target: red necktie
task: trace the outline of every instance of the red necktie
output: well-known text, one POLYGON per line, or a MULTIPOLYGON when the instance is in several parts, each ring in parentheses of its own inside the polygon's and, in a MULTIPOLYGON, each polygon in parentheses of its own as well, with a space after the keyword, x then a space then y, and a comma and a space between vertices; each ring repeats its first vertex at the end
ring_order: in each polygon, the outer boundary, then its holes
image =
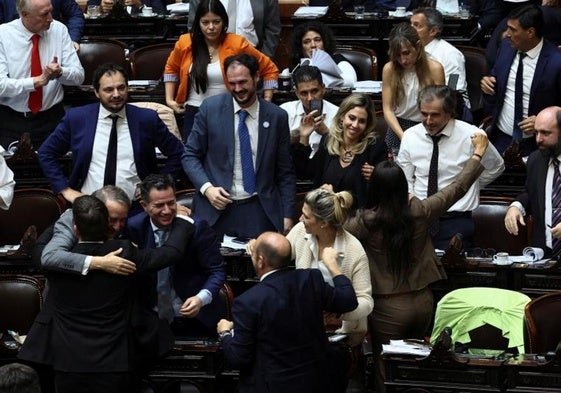
MULTIPOLYGON (((40 35, 34 34, 31 39, 32 41, 31 64, 31 77, 37 76, 42 74, 42 69, 39 50, 39 43, 40 35)), ((31 112, 34 114, 38 113, 42 109, 43 88, 39 87, 35 91, 30 92, 29 97, 28 106, 31 112)))

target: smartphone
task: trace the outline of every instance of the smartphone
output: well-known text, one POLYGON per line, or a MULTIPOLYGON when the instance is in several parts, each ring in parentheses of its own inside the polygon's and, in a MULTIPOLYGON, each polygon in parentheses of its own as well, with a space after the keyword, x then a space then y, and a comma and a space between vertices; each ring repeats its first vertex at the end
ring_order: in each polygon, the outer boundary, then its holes
POLYGON ((233 242, 241 244, 246 244, 252 239, 248 237, 236 237, 232 239, 233 242))
POLYGON ((310 102, 310 112, 317 110, 317 112, 316 116, 318 116, 322 115, 322 109, 323 104, 322 100, 320 100, 312 99, 310 102))

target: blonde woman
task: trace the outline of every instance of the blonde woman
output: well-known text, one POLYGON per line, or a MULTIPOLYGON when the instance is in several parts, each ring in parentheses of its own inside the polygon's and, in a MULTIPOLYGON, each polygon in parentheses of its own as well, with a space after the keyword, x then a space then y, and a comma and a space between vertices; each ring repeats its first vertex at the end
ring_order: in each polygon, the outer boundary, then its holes
POLYGON ((354 199, 354 207, 363 207, 366 199, 367 183, 374 166, 387 158, 387 147, 385 143, 376 132, 375 127, 376 121, 373 104, 369 97, 363 94, 351 94, 341 104, 328 134, 322 138, 317 152, 312 159, 312 166, 314 173, 314 187, 327 187, 334 191, 349 191, 354 199))
POLYGON ((395 26, 391 31, 389 37, 389 49, 388 53, 390 61, 384 65, 382 76, 383 83, 382 92, 382 100, 384 117, 389 127, 386 137, 386 142, 391 151, 395 153, 399 150, 400 142, 405 130, 421 121, 421 115, 417 105, 417 95, 422 88, 429 85, 445 85, 445 77, 443 67, 439 62, 428 59, 416 29, 407 23, 402 23, 395 26))
POLYGON ((373 309, 373 305, 371 281, 367 255, 359 241, 342 227, 347 217, 348 212, 353 203, 351 194, 345 191, 336 193, 326 189, 315 189, 306 195, 299 223, 291 230, 287 236, 292 248, 292 256, 295 260, 296 268, 317 268, 321 270, 326 282, 332 283, 330 274, 322 263, 324 250, 331 247, 344 255, 339 266, 343 274, 351 280, 358 300, 358 306, 355 310, 341 315, 342 324, 341 333, 356 333, 353 337, 353 344, 360 342, 367 329, 367 317, 373 309))

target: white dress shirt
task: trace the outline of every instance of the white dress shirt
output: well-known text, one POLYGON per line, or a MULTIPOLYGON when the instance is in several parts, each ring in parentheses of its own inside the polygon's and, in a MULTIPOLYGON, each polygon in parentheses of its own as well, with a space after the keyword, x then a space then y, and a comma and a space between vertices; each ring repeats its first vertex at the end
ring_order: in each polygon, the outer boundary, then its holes
MULTIPOLYGON (((516 77, 519 61, 518 52, 513 60, 510 70, 506 86, 504 101, 501 111, 498 116, 497 125, 500 130, 505 134, 512 135, 514 124, 515 89, 516 77)), ((531 87, 534 76, 535 70, 543 44, 543 39, 533 48, 525 53, 527 54, 523 60, 523 119, 528 116, 529 103, 531 87)), ((535 135, 527 135, 523 133, 523 138, 533 138, 535 135)))
POLYGON ((9 208, 13 198, 15 183, 14 178, 14 174, 8 166, 2 154, 4 150, 2 146, 0 146, 0 209, 6 210, 9 208))
MULTIPOLYGON (((120 112, 116 113, 119 117, 117 121, 117 150, 116 185, 124 190, 131 200, 134 199, 136 186, 140 181, 134 159, 134 152, 126 115, 126 111, 124 107, 120 112)), ((92 157, 88 171, 87 176, 81 189, 84 194, 90 194, 99 189, 103 186, 108 147, 112 124, 112 120, 109 116, 113 114, 101 105, 100 107, 92 151, 92 157)))
POLYGON ((185 104, 198 107, 202 104, 203 100, 209 97, 220 94, 227 93, 228 91, 223 78, 220 61, 214 61, 216 62, 209 63, 207 67, 207 88, 205 92, 200 91, 196 93, 194 80, 190 83, 189 92, 185 104))
MULTIPOLYGON (((446 41, 446 40, 435 38, 425 46, 425 51, 429 56, 431 58, 441 63, 444 69, 446 83, 447 85, 451 74, 458 74, 458 80, 455 89, 462 91, 467 92, 467 86, 465 66, 465 58, 461 51, 446 41)), ((470 107, 469 100, 465 100, 467 106, 470 107)))
MULTIPOLYGON (((306 114, 303 106, 301 100, 296 100, 281 104, 280 107, 286 111, 288 115, 288 122, 290 131, 298 130, 300 126, 302 119, 306 114)), ((324 124, 329 128, 331 128, 333 120, 339 108, 335 105, 323 99, 323 114, 325 115, 324 124)), ((309 138, 309 144, 312 150, 309 157, 312 158, 318 150, 319 144, 322 136, 315 131, 313 131, 309 138)))
POLYGON ((259 42, 253 21, 254 19, 253 10, 250 3, 250 0, 220 0, 227 11, 229 19, 228 32, 237 34, 242 36, 245 38, 255 47, 259 42))
MULTIPOLYGON (((305 238, 310 249, 313 257, 310 268, 319 269, 322 274, 324 281, 330 285, 330 286, 334 286, 333 277, 324 263, 319 263, 323 261, 319 259, 319 245, 316 236, 310 234, 306 234, 305 238)), ((339 252, 345 253, 346 248, 346 244, 344 236, 342 231, 338 231, 333 245, 333 248, 339 252)))
MULTIPOLYGON (((20 18, 11 22, 0 25, 0 104, 5 105, 18 112, 29 112, 28 103, 29 93, 35 90, 33 80, 31 76, 31 57, 32 45, 31 38, 33 34, 24 27, 20 18)), ((45 67, 52 62, 55 56, 62 69, 62 75, 58 78, 50 81, 43 89, 42 112, 63 101, 63 85, 80 85, 84 79, 84 71, 72 43, 66 25, 54 20, 47 31, 43 32, 39 41, 39 48, 42 67, 45 67)))
MULTIPOLYGON (((422 123, 408 129, 401 140, 401 147, 396 161, 404 171, 409 185, 409 191, 420 199, 427 199, 428 178, 433 147, 433 142, 422 123)), ((442 137, 439 142, 438 179, 438 191, 451 183, 456 178, 473 154, 474 148, 471 142, 471 135, 484 132, 476 127, 460 120, 451 119, 441 132, 442 137)), ((471 211, 478 207, 480 189, 494 180, 503 172, 505 168, 503 159, 492 144, 489 145, 481 163, 485 168, 478 181, 474 183, 465 196, 452 206, 448 211, 471 211)))
MULTIPOLYGON (((240 150, 238 129, 239 123, 239 116, 238 112, 243 109, 248 112, 245 122, 249 132, 252 155, 253 162, 255 173, 256 171, 256 160, 258 143, 259 119, 259 102, 258 98, 250 107, 245 108, 241 108, 237 102, 232 97, 234 112, 234 159, 233 176, 232 189, 228 191, 232 199, 237 200, 246 199, 252 196, 244 190, 240 150)), ((212 185, 209 181, 201 186, 200 191, 203 196, 205 192, 212 185)))

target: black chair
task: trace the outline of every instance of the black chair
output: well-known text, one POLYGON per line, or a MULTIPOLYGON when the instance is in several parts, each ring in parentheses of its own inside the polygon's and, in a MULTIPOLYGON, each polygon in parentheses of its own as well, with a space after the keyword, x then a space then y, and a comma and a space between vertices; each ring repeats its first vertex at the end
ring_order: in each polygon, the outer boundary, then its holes
POLYGON ((131 69, 131 79, 144 80, 159 80, 162 78, 166 62, 174 46, 174 43, 160 43, 139 48, 131 53, 130 57, 131 69))
POLYGON ((14 197, 9 210, 0 210, 0 220, 3 224, 0 227, 0 244, 19 244, 28 227, 35 225, 37 233, 41 233, 48 227, 56 221, 64 211, 66 207, 66 201, 59 195, 55 195, 52 191, 44 189, 17 189, 14 193, 14 197))
POLYGON ((480 82, 483 77, 487 75, 487 64, 485 54, 485 49, 476 47, 457 45, 457 49, 461 51, 465 59, 465 65, 467 85, 467 91, 469 96, 472 113, 474 117, 474 124, 479 124, 483 117, 483 110, 484 104, 483 93, 480 87, 480 82))
POLYGON ((524 324, 525 352, 530 353, 541 354, 555 351, 557 346, 561 340, 561 292, 554 292, 534 299, 526 305, 524 315, 524 324))
POLYGON ((12 330, 22 335, 26 335, 29 331, 37 315, 41 309, 43 300, 42 293, 43 287, 40 281, 34 277, 17 274, 0 274, 0 333, 6 334, 6 330, 12 330))
POLYGON ((80 44, 80 50, 78 53, 79 58, 85 72, 84 84, 91 84, 95 70, 101 65, 107 63, 114 63, 123 67, 128 74, 130 74, 130 64, 126 56, 125 50, 127 49, 127 45, 119 40, 111 39, 96 38, 83 41, 80 44))
POLYGON ((370 48, 358 45, 337 45, 335 53, 344 56, 354 68, 357 74, 357 81, 368 80, 378 80, 378 62, 376 52, 370 48))

